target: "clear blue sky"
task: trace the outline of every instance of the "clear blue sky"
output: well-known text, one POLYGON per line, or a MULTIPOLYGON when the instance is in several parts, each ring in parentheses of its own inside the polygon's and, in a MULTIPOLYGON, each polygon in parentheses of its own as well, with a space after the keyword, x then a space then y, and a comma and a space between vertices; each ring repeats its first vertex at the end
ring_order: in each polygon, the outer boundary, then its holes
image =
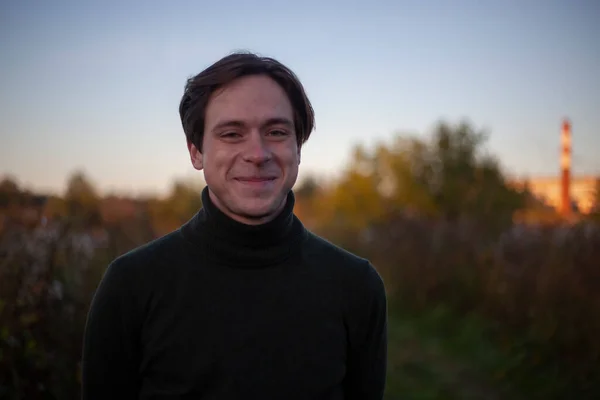
POLYGON ((557 173, 560 120, 566 115, 573 121, 575 173, 600 173, 600 1, 592 0, 466 1, 274 1, 25 1, 7 0, 0 7, 0 174, 9 173, 31 188, 61 191, 70 172, 82 167, 102 190, 164 192, 173 178, 197 176, 190 165, 178 116, 178 105, 185 79, 235 49, 250 50, 282 60, 301 77, 316 110, 317 128, 303 152, 303 170, 331 174, 344 165, 353 145, 391 137, 397 131, 426 133, 441 117, 453 123, 464 117, 492 132, 489 146, 511 173, 522 175, 551 175, 557 173))

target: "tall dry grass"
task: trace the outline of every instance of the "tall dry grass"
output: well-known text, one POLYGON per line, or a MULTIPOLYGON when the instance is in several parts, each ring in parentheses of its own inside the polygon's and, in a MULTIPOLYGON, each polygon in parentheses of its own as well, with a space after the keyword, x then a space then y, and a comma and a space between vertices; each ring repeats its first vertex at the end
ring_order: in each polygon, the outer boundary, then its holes
POLYGON ((544 227, 515 225, 499 236, 488 236, 481 226, 467 221, 450 223, 401 217, 372 228, 359 244, 353 240, 358 252, 372 259, 384 276, 395 307, 415 312, 442 305, 452 308, 459 315, 480 315, 493 323, 493 336, 513 359, 513 365, 507 365, 500 375, 549 398, 591 398, 600 394, 600 227, 590 224, 544 227))
MULTIPOLYGON (((593 398, 600 390, 600 228, 583 224, 572 227, 536 227, 515 225, 500 235, 488 235, 484 224, 465 221, 452 223, 405 217, 397 217, 360 234, 349 232, 328 232, 329 239, 371 259, 384 277, 390 296, 390 311, 424 312, 442 305, 460 315, 477 315, 493 323, 490 333, 511 361, 500 365, 498 379, 513 382, 542 398, 593 398)), ((54 230, 12 230, 0 238, 0 397, 10 399, 31 398, 77 398, 79 389, 78 365, 81 354, 81 339, 89 300, 109 260, 145 239, 117 229, 108 229, 105 243, 93 254, 89 252, 87 233, 63 225, 54 230)))
POLYGON ((105 244, 101 244, 101 249, 96 248, 91 234, 66 224, 57 224, 53 226, 30 228, 14 225, 0 234, 0 398, 9 400, 34 399, 75 399, 80 397, 80 364, 83 333, 90 300, 109 260, 105 251, 105 244))

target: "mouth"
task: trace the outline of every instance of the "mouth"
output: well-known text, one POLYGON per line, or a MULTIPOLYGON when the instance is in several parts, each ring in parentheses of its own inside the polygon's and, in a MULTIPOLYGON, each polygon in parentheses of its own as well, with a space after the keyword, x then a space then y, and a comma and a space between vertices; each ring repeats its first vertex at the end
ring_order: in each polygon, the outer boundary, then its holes
POLYGON ((233 178, 237 181, 242 183, 257 184, 264 183, 268 183, 273 181, 277 178, 275 177, 240 177, 236 178, 233 178))

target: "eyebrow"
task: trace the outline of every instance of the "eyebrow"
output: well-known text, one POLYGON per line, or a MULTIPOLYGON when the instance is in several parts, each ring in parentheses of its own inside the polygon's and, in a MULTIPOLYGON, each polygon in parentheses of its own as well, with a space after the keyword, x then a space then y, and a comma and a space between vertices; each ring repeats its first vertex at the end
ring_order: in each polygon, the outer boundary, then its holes
MULTIPOLYGON (((295 124, 287 118, 278 117, 274 117, 266 120, 262 125, 262 127, 266 127, 274 125, 284 125, 291 129, 295 124)), ((219 123, 213 127, 213 131, 229 127, 233 127, 242 128, 248 125, 245 122, 240 120, 226 120, 219 123)))

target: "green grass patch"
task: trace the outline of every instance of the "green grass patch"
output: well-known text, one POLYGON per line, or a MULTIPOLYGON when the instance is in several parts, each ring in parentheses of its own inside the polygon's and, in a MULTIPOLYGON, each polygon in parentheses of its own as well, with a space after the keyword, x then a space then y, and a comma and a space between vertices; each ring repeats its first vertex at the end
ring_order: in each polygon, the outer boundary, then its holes
POLYGON ((517 399, 521 398, 504 378, 504 369, 511 364, 511 358, 503 353, 488 336, 488 332, 483 322, 474 317, 457 318, 445 308, 439 307, 433 310, 416 315, 396 312, 391 313, 389 323, 388 381, 385 399, 424 400, 443 399, 447 400, 460 399, 517 399))

